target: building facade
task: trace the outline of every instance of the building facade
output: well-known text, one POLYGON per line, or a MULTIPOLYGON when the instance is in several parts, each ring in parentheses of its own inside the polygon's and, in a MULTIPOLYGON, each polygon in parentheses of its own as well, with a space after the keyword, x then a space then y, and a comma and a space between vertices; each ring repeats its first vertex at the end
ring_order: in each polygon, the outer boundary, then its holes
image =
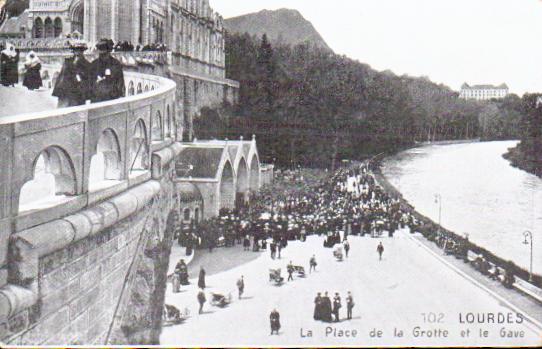
POLYGON ((137 45, 165 44, 180 63, 182 57, 223 69, 217 69, 219 77, 223 77, 224 59, 224 35, 223 18, 210 7, 208 0, 31 0, 29 8, 24 17, 26 21, 24 28, 26 38, 41 39, 51 39, 64 37, 78 33, 88 42, 95 43, 102 38, 108 38, 116 42, 125 41, 137 45))
POLYGON ((509 89, 506 84, 502 84, 498 86, 488 85, 475 85, 471 86, 466 83, 461 86, 460 98, 464 99, 485 100, 497 99, 501 99, 505 97, 509 94, 509 89))

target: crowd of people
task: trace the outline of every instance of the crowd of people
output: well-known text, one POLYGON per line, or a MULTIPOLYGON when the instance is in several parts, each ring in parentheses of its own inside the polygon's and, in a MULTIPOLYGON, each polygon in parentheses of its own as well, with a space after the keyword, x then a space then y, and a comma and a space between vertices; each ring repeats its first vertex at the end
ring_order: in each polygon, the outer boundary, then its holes
MULTIPOLYGON (((222 211, 219 217, 203 222, 196 229, 195 224, 177 235, 179 244, 191 248, 198 247, 213 248, 217 246, 230 247, 242 243, 247 251, 257 251, 267 248, 267 240, 271 239, 269 249, 272 258, 280 258, 281 250, 287 247, 289 240, 305 240, 308 235, 315 234, 326 236, 324 247, 331 247, 342 242, 340 231, 344 236, 355 235, 369 235, 375 237, 380 236, 387 232, 391 238, 399 226, 404 226, 411 223, 412 218, 402 212, 399 202, 387 195, 377 183, 367 167, 365 165, 354 168, 338 170, 334 175, 322 181, 319 185, 295 192, 286 193, 264 191, 252 200, 251 208, 244 208, 231 211, 222 211)), ((348 243, 344 249, 350 249, 348 243)))
MULTIPOLYGON (((222 246, 226 248, 241 244, 246 252, 269 250, 272 259, 281 258, 281 251, 288 246, 288 241, 295 240, 305 241, 307 235, 316 234, 324 237, 324 247, 342 246, 347 255, 350 248, 348 235, 367 235, 375 237, 382 236, 386 231, 390 237, 401 226, 412 224, 412 217, 403 213, 398 201, 386 194, 378 184, 367 164, 354 167, 341 169, 332 175, 321 179, 316 184, 308 185, 302 176, 282 178, 276 180, 296 181, 292 187, 297 187, 296 191, 264 190, 252 199, 250 207, 241 207, 232 211, 222 211, 219 217, 202 222, 197 226, 193 223, 188 229, 178 232, 177 238, 179 244, 186 247, 189 254, 196 248, 208 248, 211 252, 215 247, 222 246)), ((314 320, 327 322, 340 321, 343 302, 338 291, 332 298, 326 293, 319 293, 315 299, 314 320)), ((349 291, 345 297, 346 319, 351 320, 354 306, 353 295, 349 291)), ((275 308, 270 316, 272 334, 277 333, 280 328, 280 315, 275 308)), ((203 285, 200 284, 197 296, 201 311, 206 300, 203 285)), ((178 279, 186 279, 186 266, 182 260, 176 269, 179 274, 178 279)), ((288 281, 293 281, 294 266, 291 260, 287 267, 288 281)), ((316 269, 316 256, 312 255, 309 261, 309 273, 316 269)), ((244 291, 245 283, 242 278, 237 281, 240 298, 244 291)), ((380 243, 376 249, 381 260, 385 246, 380 243)))
MULTIPOLYGON (((85 42, 76 40, 70 41, 71 56, 65 59, 60 73, 55 83, 52 95, 58 98, 58 108, 82 105, 90 102, 94 103, 125 97, 125 85, 122 64, 110 54, 114 48, 112 40, 103 39, 95 46, 99 53, 98 58, 91 62, 87 60, 84 54, 88 48, 85 42)), ((20 53, 14 46, 8 43, 5 49, 1 49, 0 66, 0 81, 3 86, 12 87, 19 82, 19 68, 20 53)), ((24 74, 23 85, 30 90, 39 89, 43 84, 41 73, 42 64, 40 59, 34 51, 30 51, 27 55, 24 64, 24 74)))

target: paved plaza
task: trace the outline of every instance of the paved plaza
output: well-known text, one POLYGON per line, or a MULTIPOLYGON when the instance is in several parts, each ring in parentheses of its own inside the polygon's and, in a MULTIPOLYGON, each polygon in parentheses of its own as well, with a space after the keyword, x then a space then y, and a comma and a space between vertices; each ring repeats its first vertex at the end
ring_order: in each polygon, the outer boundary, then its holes
POLYGON ((279 260, 272 260, 268 251, 258 253, 242 251, 241 247, 217 249, 212 255, 200 250, 190 265, 191 286, 182 286, 181 293, 173 294, 169 283, 165 302, 190 311, 190 317, 182 324, 163 327, 161 345, 204 346, 363 346, 382 346, 405 345, 438 346, 454 345, 459 346, 491 345, 503 346, 540 344, 540 329, 528 322, 508 324, 491 323, 461 324, 472 314, 489 314, 511 316, 514 323, 517 315, 505 302, 489 294, 484 288, 444 262, 437 253, 428 249, 402 230, 392 239, 378 239, 355 237, 349 239, 352 247, 349 258, 342 262, 336 261, 331 249, 323 248, 323 237, 312 236, 305 242, 290 242, 279 260), (332 299, 336 291, 342 296, 341 323, 327 324, 313 320, 314 299, 317 292, 329 292, 332 299), (282 277, 287 277, 286 266, 290 260, 296 265, 303 265, 307 272, 307 278, 298 278, 279 287, 269 282, 269 268, 282 268, 282 277), (204 307, 204 314, 198 316, 197 295, 197 272, 202 264, 208 271, 206 295, 208 301, 204 307), (210 292, 232 294, 233 301, 226 309, 210 306, 210 292), (270 336, 269 314, 274 307, 280 312, 282 328, 278 336, 270 336), (355 302, 352 321, 347 321, 345 301, 347 290, 352 292, 355 302), (242 275, 245 279, 245 294, 243 299, 237 300, 236 280, 242 275), (314 253, 318 262, 317 272, 308 275, 308 261, 314 253), (378 260, 376 248, 379 241, 383 241, 385 248, 382 262, 378 260), (220 267, 222 259, 230 261, 229 269, 220 267), (398 337, 401 330, 404 337, 398 337))

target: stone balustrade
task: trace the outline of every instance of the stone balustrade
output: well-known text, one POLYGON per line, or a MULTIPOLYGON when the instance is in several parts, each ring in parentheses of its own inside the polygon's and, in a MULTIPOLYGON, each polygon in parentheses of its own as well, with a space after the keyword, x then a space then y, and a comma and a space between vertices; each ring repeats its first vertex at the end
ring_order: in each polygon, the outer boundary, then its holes
MULTIPOLYGON (((175 82, 156 76, 127 72, 125 76, 127 97, 121 99, 88 105, 6 117, 0 120, 0 141, 3 150, 0 156, 0 162, 11 165, 0 168, 0 267, 6 264, 7 240, 11 234, 39 225, 74 212, 126 190, 151 178, 151 153, 180 141, 182 136, 181 122, 175 118, 175 82), (23 211, 19 201, 23 187, 35 177, 39 160, 43 162, 44 173, 54 178, 55 194, 49 201, 33 206, 31 201, 23 211), (90 177, 92 160, 98 153, 103 156, 105 176, 100 179, 97 186, 90 177)), ((50 69, 49 76, 55 76, 60 67, 45 66, 44 70, 50 69)), ((5 284, 5 275, 0 281, 5 284)))

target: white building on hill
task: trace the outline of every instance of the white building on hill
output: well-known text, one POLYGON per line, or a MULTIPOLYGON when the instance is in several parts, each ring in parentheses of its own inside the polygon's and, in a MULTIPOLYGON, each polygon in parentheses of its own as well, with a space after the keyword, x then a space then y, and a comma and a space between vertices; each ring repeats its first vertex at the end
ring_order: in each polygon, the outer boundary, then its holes
POLYGON ((501 99, 505 97, 509 94, 509 90, 508 86, 504 83, 498 86, 488 85, 476 85, 470 86, 466 83, 464 83, 461 88, 460 96, 458 97, 465 99, 486 100, 497 99, 501 99))

